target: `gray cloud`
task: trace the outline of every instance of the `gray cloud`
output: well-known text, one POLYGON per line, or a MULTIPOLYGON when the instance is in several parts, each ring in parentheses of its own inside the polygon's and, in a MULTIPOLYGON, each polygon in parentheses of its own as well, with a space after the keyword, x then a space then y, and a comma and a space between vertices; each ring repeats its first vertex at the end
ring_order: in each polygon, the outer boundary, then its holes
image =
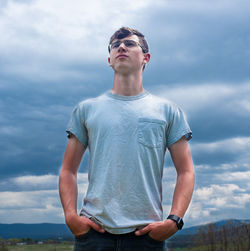
MULTIPOLYGON (((197 187, 192 206, 187 216, 190 222, 198 224, 201 217, 208 221, 230 217, 235 217, 235 207, 220 207, 224 203, 232 205, 231 197, 236 199, 240 206, 236 209, 243 217, 247 217, 247 202, 250 189, 245 177, 249 175, 249 154, 250 102, 249 65, 250 61, 249 40, 249 15, 250 5, 249 1, 214 1, 207 3, 203 1, 146 1, 137 1, 132 4, 128 1, 117 2, 108 8, 104 7, 109 1, 91 1, 87 8, 80 0, 74 4, 58 1, 38 1, 0 1, 0 29, 3 36, 0 42, 0 128, 1 132, 0 149, 1 162, 0 167, 0 198, 12 198, 0 210, 0 219, 8 212, 16 213, 14 206, 30 191, 34 189, 34 194, 28 193, 34 200, 42 199, 41 211, 37 207, 37 202, 27 202, 27 206, 20 204, 19 214, 25 221, 30 222, 27 212, 34 217, 31 222, 43 222, 46 218, 53 222, 63 222, 62 210, 56 192, 56 180, 67 141, 65 129, 70 118, 73 107, 81 100, 99 95, 112 87, 113 74, 107 63, 107 43, 110 35, 122 25, 129 25, 142 31, 150 43, 151 59, 144 73, 144 86, 151 92, 173 101, 180 105, 186 113, 194 136, 190 143, 197 172, 197 187), (54 8, 58 4, 66 4, 65 9, 54 8), (209 196, 210 202, 205 200, 207 191, 211 192, 209 196), (46 196, 50 198, 50 203, 45 202, 46 196), (123 12, 118 11, 122 5, 123 12), (39 191, 43 191, 38 199, 39 191)), ((175 170, 171 167, 165 169, 164 183, 167 187, 164 191, 164 209, 169 210, 175 177, 175 170)), ((87 172, 88 152, 81 163, 80 172, 87 172)), ((86 190, 86 175, 80 186, 82 196, 86 190)), ((167 156, 166 166, 173 165, 167 156)), ((6 222, 14 221, 9 218, 6 222)))
POLYGON ((207 83, 198 85, 193 85, 185 86, 185 84, 180 84, 173 86, 165 85, 152 87, 152 92, 163 97, 170 99, 182 107, 187 114, 193 133, 193 140, 206 142, 211 141, 216 141, 233 137, 231 136, 240 137, 245 137, 249 136, 249 129, 250 125, 249 116, 250 107, 249 103, 250 95, 250 84, 245 82, 241 83, 240 82, 233 85, 225 83, 207 83))
POLYGON ((159 83, 166 82, 170 84, 174 84, 179 82, 194 83, 198 84, 202 81, 225 81, 229 82, 236 81, 243 81, 249 79, 248 68, 250 59, 249 42, 249 16, 250 4, 246 1, 234 2, 236 1, 223 1, 210 3, 206 3, 198 1, 192 1, 188 7, 183 1, 177 1, 177 3, 169 3, 161 7, 161 9, 151 9, 147 24, 148 37, 150 37, 152 60, 151 60, 153 71, 157 70, 158 74, 154 76, 154 81, 159 83), (180 7, 181 4, 186 7, 180 7))

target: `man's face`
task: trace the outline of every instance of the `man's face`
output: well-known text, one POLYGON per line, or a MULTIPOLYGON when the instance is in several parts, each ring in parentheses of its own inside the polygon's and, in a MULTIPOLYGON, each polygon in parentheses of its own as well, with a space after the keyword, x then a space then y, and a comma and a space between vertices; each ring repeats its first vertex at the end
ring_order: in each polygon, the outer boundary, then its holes
POLYGON ((126 37, 122 39, 117 39, 112 42, 112 44, 118 41, 120 41, 120 45, 115 47, 111 49, 110 53, 110 57, 108 59, 109 65, 113 68, 115 72, 126 73, 128 74, 134 71, 141 71, 144 65, 149 61, 150 57, 149 53, 143 53, 142 49, 139 45, 139 38, 135 35, 131 35, 133 36, 126 37), (137 42, 136 46, 127 46, 123 43, 122 42, 126 40, 131 40, 137 42))

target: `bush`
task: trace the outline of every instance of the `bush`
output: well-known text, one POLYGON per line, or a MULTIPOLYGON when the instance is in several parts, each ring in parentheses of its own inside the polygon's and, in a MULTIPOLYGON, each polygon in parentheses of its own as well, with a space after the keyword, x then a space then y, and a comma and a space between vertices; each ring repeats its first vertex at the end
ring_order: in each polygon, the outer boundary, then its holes
POLYGON ((2 246, 1 248, 0 246, 0 251, 6 251, 10 250, 6 247, 2 246))

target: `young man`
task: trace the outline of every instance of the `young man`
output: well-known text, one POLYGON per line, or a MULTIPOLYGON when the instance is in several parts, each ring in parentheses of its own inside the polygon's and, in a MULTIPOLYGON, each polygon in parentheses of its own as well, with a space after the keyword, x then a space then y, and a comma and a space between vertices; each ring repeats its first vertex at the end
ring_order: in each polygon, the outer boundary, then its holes
POLYGON ((114 72, 113 88, 99 97, 80 102, 75 108, 67 129, 69 139, 60 173, 59 189, 62 203, 64 210, 66 223, 75 236, 75 250, 124 250, 128 251, 139 250, 165 250, 165 240, 182 228, 183 224, 183 218, 191 199, 194 183, 194 173, 191 155, 187 141, 191 138, 192 134, 181 109, 167 100, 155 96, 143 89, 142 78, 143 71, 150 58, 147 42, 142 34, 135 30, 123 27, 114 33, 110 40, 109 49, 110 54, 108 61, 114 72), (177 179, 171 208, 168 219, 163 219, 162 200, 162 178, 165 152, 168 147, 175 167, 177 171, 177 179), (90 154, 90 162, 88 174, 89 182, 88 189, 84 199, 80 217, 77 213, 77 172, 82 156, 88 146, 90 154))

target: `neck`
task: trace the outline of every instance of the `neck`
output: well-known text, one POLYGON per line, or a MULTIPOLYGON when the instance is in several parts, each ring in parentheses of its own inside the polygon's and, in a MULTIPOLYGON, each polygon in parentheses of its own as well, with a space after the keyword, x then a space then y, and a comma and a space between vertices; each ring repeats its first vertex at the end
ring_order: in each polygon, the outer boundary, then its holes
POLYGON ((134 96, 139 94, 144 91, 142 83, 142 76, 141 74, 135 75, 129 75, 115 74, 114 77, 113 87, 111 90, 111 92, 119 95, 130 96, 134 96))

